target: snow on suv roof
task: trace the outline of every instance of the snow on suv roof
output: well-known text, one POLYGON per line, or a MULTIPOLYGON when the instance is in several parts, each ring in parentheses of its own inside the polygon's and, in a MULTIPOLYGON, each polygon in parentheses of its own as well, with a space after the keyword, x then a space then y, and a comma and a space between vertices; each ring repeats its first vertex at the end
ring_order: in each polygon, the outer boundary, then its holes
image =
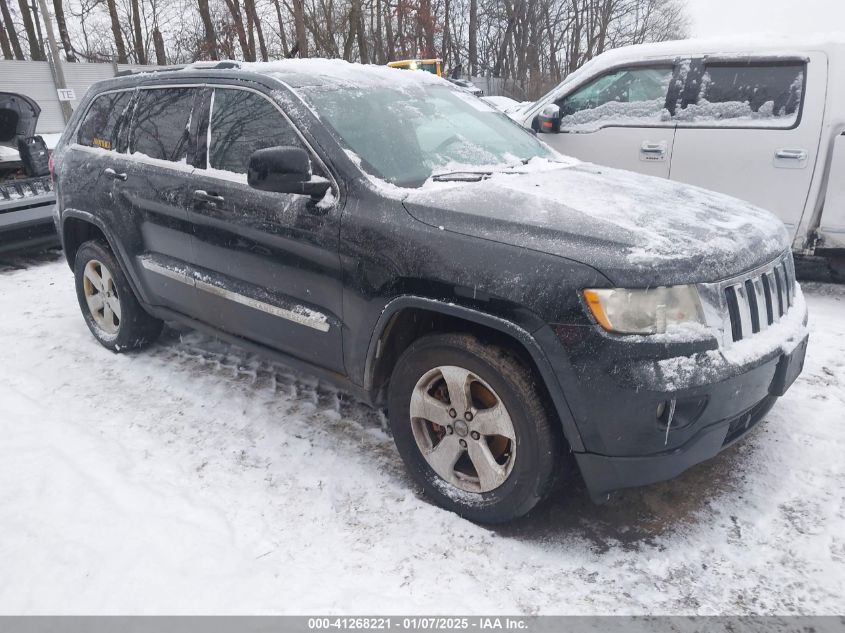
POLYGON ((299 87, 323 85, 355 86, 360 87, 382 85, 418 85, 423 82, 444 85, 449 84, 430 72, 391 68, 387 66, 352 63, 338 59, 308 58, 304 59, 290 59, 268 62, 254 62, 240 63, 240 70, 269 75, 295 88, 299 87))

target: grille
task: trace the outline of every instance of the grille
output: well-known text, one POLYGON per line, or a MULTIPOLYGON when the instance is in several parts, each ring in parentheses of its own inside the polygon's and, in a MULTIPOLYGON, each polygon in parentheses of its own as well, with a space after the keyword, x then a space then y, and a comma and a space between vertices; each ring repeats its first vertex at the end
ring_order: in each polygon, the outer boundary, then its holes
POLYGON ((730 322, 730 329, 733 342, 743 340, 767 328, 781 319, 794 303, 795 289, 795 275, 791 257, 788 255, 780 258, 767 267, 753 272, 747 277, 734 280, 724 287, 724 295, 730 322))

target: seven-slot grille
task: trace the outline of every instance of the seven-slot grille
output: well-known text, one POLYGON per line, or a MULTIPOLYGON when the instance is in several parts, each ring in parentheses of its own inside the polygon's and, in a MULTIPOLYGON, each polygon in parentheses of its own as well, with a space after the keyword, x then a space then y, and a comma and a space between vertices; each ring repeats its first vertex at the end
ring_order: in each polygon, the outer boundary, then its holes
POLYGON ((794 272, 790 258, 786 256, 776 261, 769 267, 761 271, 757 271, 746 278, 737 280, 724 287, 724 292, 729 314, 733 342, 747 338, 753 334, 766 329, 786 314, 794 302, 795 284, 794 272))

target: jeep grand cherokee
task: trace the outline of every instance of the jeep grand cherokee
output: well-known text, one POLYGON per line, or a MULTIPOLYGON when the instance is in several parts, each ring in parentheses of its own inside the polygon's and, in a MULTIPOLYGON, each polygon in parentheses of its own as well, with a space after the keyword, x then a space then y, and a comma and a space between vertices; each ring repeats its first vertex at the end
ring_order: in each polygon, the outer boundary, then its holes
POLYGON ((747 203, 695 188, 586 164, 563 157, 488 105, 434 76, 323 60, 295 60, 133 74, 94 85, 75 112, 56 154, 58 225, 84 317, 96 340, 117 352, 153 342, 166 320, 181 322, 317 374, 388 411, 393 437, 411 475, 435 502, 477 522, 501 522, 523 515, 549 494, 565 460, 574 458, 591 495, 599 500, 612 490, 664 480, 719 452, 753 428, 800 373, 806 347, 806 311, 782 223, 747 203))

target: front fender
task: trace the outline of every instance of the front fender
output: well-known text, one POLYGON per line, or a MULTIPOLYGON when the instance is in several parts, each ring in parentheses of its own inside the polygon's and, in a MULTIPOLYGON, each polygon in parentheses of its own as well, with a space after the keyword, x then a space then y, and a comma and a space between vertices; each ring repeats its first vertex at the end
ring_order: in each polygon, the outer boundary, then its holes
POLYGON ((422 309, 462 319, 500 332, 518 342, 530 356, 538 370, 560 420, 565 438, 574 452, 584 452, 584 445, 560 383, 545 353, 532 333, 522 327, 502 318, 477 310, 452 303, 448 303, 420 296, 406 295, 392 299, 385 307, 378 319, 369 343, 365 364, 364 387, 368 390, 372 390, 379 343, 392 317, 402 310, 411 308, 422 309))

